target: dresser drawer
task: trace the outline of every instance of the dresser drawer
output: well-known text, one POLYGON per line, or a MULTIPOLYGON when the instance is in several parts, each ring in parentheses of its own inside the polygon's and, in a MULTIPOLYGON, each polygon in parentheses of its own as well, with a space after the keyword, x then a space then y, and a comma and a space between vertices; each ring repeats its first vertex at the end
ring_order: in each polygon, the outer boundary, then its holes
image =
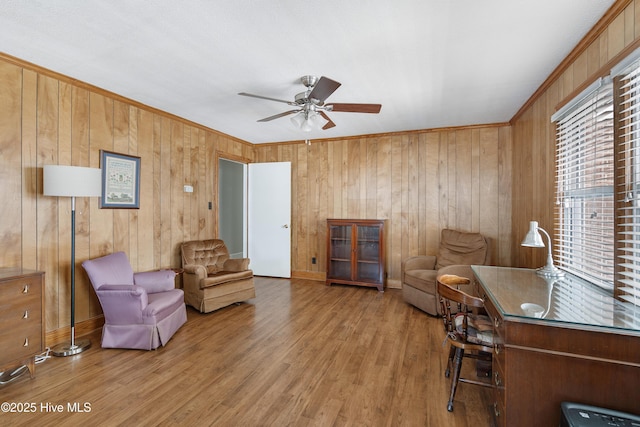
POLYGON ((41 296, 33 294, 35 295, 21 296, 13 300, 5 301, 7 300, 0 301, 0 331, 13 327, 16 325, 31 321, 35 322, 39 324, 41 321, 42 308, 41 303, 41 296))
POLYGON ((40 323, 33 323, 16 327, 8 331, 3 331, 0 335, 0 341, 3 345, 2 358, 8 360, 21 360, 35 354, 39 353, 43 350, 42 341, 41 327, 40 323))
POLYGON ((12 279, 2 283, 0 283, 0 301, 4 302, 13 301, 21 296, 37 295, 40 298, 42 290, 42 285, 40 277, 26 277, 22 278, 12 279))

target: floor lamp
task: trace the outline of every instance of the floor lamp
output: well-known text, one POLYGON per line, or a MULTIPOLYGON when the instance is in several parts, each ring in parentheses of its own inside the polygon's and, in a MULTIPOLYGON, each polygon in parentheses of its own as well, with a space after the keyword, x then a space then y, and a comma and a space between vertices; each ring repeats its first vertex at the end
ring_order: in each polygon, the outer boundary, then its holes
POLYGON ((89 339, 75 340, 75 197, 101 197, 101 169, 93 168, 58 165, 45 165, 43 176, 43 192, 45 196, 71 197, 71 287, 70 291, 71 303, 71 318, 70 322, 71 330, 70 342, 58 344, 52 348, 52 355, 57 356, 71 356, 79 353, 92 346, 89 339))

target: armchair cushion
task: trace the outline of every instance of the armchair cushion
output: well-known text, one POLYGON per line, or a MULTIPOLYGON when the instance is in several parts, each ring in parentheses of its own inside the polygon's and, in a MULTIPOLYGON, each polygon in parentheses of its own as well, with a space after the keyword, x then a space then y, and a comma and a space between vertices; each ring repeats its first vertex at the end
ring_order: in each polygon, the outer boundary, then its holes
POLYGON ((117 252, 112 254, 84 262, 83 266, 89 277, 95 290, 105 284, 134 284, 133 277, 134 273, 126 255, 124 252, 117 252))
POLYGON ((218 239, 213 239, 209 240, 205 240, 186 242, 182 245, 182 253, 183 267, 189 265, 201 265, 205 267, 208 274, 214 274, 219 271, 223 270, 225 261, 229 259, 228 251, 223 241, 218 239))
POLYGON ((487 243, 485 238, 479 233, 467 233, 448 229, 442 230, 441 240, 435 270, 451 265, 480 265, 484 264, 487 257, 487 243))
POLYGON ((253 279, 253 274, 251 270, 246 270, 244 271, 220 271, 214 274, 209 275, 200 282, 200 287, 205 288, 225 283, 232 282, 245 279, 253 279))
POLYGON ((477 344, 479 344, 491 347, 493 344, 493 326, 488 316, 472 314, 459 313, 455 315, 454 319, 456 335, 461 339, 477 344), (465 316, 467 321, 466 334, 464 326, 465 316))

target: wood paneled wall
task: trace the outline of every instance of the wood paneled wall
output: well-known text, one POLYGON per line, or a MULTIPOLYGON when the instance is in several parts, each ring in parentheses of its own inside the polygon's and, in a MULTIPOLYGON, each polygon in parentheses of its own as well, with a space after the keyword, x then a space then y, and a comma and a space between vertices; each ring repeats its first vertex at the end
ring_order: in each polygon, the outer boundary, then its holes
POLYGON ((214 186, 217 174, 216 154, 252 159, 254 154, 252 145, 100 90, 5 56, 0 56, 0 196, 0 235, 3 249, 0 253, 0 267, 18 266, 46 271, 46 331, 53 331, 69 324, 69 296, 71 219, 69 198, 46 197, 42 195, 42 165, 54 164, 99 167, 99 149, 141 156, 140 209, 99 209, 97 198, 78 198, 76 206, 76 321, 81 322, 101 314, 100 306, 80 265, 84 260, 117 251, 126 251, 135 271, 180 266, 179 244, 185 240, 215 237, 217 215, 207 207, 210 201, 216 206, 214 186), (183 193, 184 184, 193 185, 194 193, 183 193))
POLYGON ((572 98, 589 83, 598 77, 609 73, 610 69, 627 48, 632 47, 640 41, 640 0, 619 0, 583 39, 518 113, 512 121, 513 147, 513 168, 512 183, 513 187, 512 234, 512 265, 522 267, 538 267, 546 263, 546 250, 520 247, 520 243, 527 231, 531 220, 538 220, 541 226, 551 233, 554 229, 555 189, 555 125, 549 120, 559 106, 572 98))
POLYGON ((494 264, 509 265, 511 249, 511 132, 508 125, 436 130, 335 140, 312 141, 310 145, 301 144, 282 144, 256 145, 256 162, 292 161, 292 273, 299 277, 324 278, 326 263, 326 218, 387 219, 387 263, 388 285, 399 288, 401 261, 408 256, 437 253, 441 229, 446 227, 482 233, 491 238, 494 264), (311 264, 314 256, 318 264, 311 264))

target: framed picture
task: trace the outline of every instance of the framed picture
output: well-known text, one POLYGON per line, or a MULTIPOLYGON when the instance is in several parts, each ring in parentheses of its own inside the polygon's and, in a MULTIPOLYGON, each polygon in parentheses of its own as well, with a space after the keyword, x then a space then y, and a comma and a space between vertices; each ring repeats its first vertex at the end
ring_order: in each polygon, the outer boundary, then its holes
POLYGON ((100 208, 139 208, 140 200, 140 157, 127 155, 111 152, 104 150, 100 150, 100 165, 102 172, 102 192, 100 202, 100 208))

